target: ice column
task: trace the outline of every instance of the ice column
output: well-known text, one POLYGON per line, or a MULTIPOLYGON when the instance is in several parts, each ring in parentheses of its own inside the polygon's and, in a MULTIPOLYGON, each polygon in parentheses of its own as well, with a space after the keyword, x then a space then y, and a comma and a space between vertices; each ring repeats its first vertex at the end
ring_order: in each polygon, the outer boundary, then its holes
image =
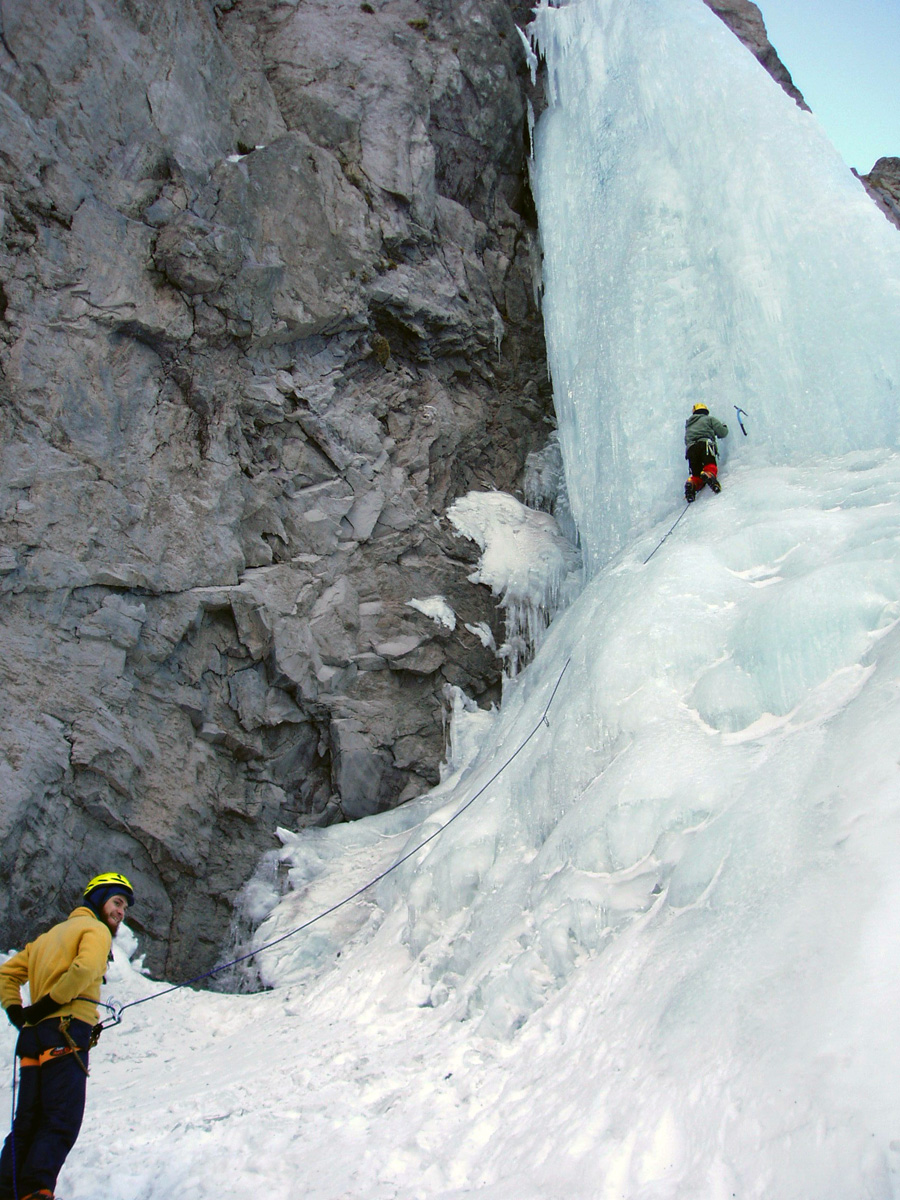
POLYGON ((868 198, 810 114, 802 112, 701 0, 577 0, 559 7, 541 6, 530 29, 546 65, 550 105, 536 125, 534 179, 544 249, 545 321, 566 471, 589 573, 625 544, 631 532, 677 511, 684 474, 682 425, 692 403, 703 399, 735 431, 726 444, 729 466, 766 469, 816 456, 897 444, 900 376, 900 236, 868 198), (750 413, 746 440, 736 428, 734 404, 750 413))
POLYGON ((455 502, 448 511, 448 518, 458 533, 475 541, 483 551, 478 566, 468 577, 471 582, 485 584, 499 597, 506 624, 506 640, 499 652, 506 662, 505 675, 513 679, 539 648, 554 616, 571 602, 581 583, 578 552, 562 533, 554 516, 526 507, 507 493, 493 492, 469 493, 455 502))

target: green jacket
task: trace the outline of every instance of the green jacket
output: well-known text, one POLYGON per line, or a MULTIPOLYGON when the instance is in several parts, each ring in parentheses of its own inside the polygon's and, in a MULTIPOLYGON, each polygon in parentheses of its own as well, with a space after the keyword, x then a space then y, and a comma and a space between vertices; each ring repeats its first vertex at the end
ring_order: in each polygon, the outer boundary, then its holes
POLYGON ((686 448, 700 441, 709 441, 712 445, 713 454, 718 454, 716 438, 720 437, 724 438, 729 434, 727 425, 708 414, 698 413, 690 416, 686 422, 684 439, 686 448))

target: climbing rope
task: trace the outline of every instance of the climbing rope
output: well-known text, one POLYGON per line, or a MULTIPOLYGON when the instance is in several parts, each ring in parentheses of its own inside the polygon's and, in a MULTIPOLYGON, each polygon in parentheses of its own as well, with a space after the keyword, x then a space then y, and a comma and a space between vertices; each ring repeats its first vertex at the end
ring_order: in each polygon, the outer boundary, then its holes
POLYGON ((12 1075, 12 1099, 10 1125, 10 1138, 11 1166, 13 1181, 13 1192, 14 1200, 19 1200, 16 1161, 15 1128, 15 1117, 17 1102, 17 1073, 18 1061, 14 1052, 12 1075))
MULTIPOLYGON (((643 565, 646 565, 657 551, 667 539, 685 514, 689 505, 686 504, 685 508, 681 512, 671 528, 664 536, 648 557, 644 560, 643 565)), ((742 420, 742 416, 747 417, 750 415, 744 409, 734 405, 739 425, 744 436, 748 436, 747 431, 742 420)))
POLYGON ((689 504, 686 504, 684 508, 672 526, 660 541, 648 557, 644 561, 643 565, 647 564, 657 551, 672 533, 689 508, 689 504))
POLYGON ((102 1005, 111 1010, 112 1016, 101 1022, 101 1028, 111 1028, 120 1023, 124 1012, 129 1009, 198 983, 250 959, 267 950, 295 936, 358 898, 404 864, 443 832, 467 810, 496 780, 510 765, 537 733, 543 724, 550 728, 547 716, 571 659, 567 659, 538 722, 518 747, 486 783, 441 826, 404 854, 391 865, 347 896, 288 932, 228 962, 221 964, 202 974, 178 984, 169 986, 142 998, 120 1006, 110 1003, 102 1005))

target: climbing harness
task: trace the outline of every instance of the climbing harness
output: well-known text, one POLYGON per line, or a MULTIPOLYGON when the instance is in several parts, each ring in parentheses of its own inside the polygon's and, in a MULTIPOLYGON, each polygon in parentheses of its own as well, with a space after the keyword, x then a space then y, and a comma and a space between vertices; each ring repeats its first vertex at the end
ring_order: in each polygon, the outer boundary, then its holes
POLYGON ((455 821, 488 789, 530 742, 543 724, 550 728, 547 716, 571 659, 567 659, 538 722, 518 747, 486 783, 441 826, 404 854, 391 865, 347 896, 290 931, 256 948, 250 952, 179 984, 172 985, 142 998, 123 1005, 112 1003, 102 1004, 113 1014, 94 1027, 98 1035, 104 1028, 111 1028, 121 1023, 123 1013, 127 1010, 200 982, 248 960, 300 933, 358 898, 404 864, 443 832, 455 821))
MULTIPOLYGON (((73 1054, 76 1061, 83 1072, 87 1077, 90 1074, 89 1069, 79 1054, 80 1048, 72 1037, 69 1031, 69 1026, 72 1019, 72 1015, 61 1017, 59 1026, 60 1032, 68 1046, 63 1050, 57 1050, 57 1054, 61 1052, 67 1052, 73 1054)), ((40 1059, 41 1065, 48 1055, 52 1056, 52 1052, 45 1052, 40 1059)))
MULTIPOLYGON (((644 560, 643 565, 646 565, 671 534, 686 512, 689 504, 686 505, 672 526, 657 545, 648 557, 644 560)), ((736 405, 734 405, 739 425, 744 436, 748 436, 747 431, 743 423, 742 416, 747 417, 750 415, 744 409, 736 405)), ((710 455, 712 458, 712 450, 709 442, 706 442, 710 455)), ((702 406, 694 405, 694 413, 700 407, 706 407, 702 406)), ((688 452, 686 449, 685 456, 688 459, 688 452)))
POLYGON ((39 1067, 50 1061, 73 1054, 87 1075, 88 1072, 83 1063, 78 1056, 77 1051, 71 1047, 67 1046, 56 1046, 44 1051, 36 1058, 24 1056, 20 1058, 21 1067, 39 1067))
POLYGON ((689 507, 687 503, 672 526, 660 541, 648 557, 644 561, 643 565, 646 565, 665 541, 669 537, 685 514, 689 507))

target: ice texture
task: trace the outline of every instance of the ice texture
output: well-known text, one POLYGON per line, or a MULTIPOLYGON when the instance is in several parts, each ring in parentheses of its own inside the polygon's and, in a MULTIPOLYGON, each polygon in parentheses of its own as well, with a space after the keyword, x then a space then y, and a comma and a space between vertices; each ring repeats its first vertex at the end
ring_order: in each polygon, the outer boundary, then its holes
POLYGON ((452 631, 456 629, 456 615, 452 607, 443 595, 435 595, 424 599, 415 598, 407 602, 408 606, 414 608, 440 625, 452 631))
POLYGON ((441 781, 447 783, 454 776, 453 782, 457 782, 459 776, 477 756, 491 732, 496 714, 495 707, 483 709, 458 686, 447 684, 444 692, 448 703, 446 719, 448 728, 448 745, 446 762, 441 765, 441 781))
POLYGON ((557 433, 554 429, 542 450, 532 452, 527 456, 523 486, 525 502, 529 507, 552 513, 562 532, 574 545, 578 545, 578 534, 571 511, 561 449, 557 433))
POLYGON ((482 551, 476 570, 468 576, 470 582, 486 584, 498 598, 506 621, 506 640, 497 652, 505 659, 505 675, 513 679, 539 648, 551 620, 569 601, 580 585, 580 558, 575 546, 567 539, 553 515, 525 506, 506 492, 469 492, 455 502, 446 514, 458 533, 476 542, 482 551))
POLYGON ((532 28, 546 61, 550 106, 537 124, 534 180, 544 252, 544 317, 566 472, 587 566, 592 573, 638 529, 663 516, 677 502, 684 473, 682 431, 692 403, 702 400, 733 429, 723 447, 727 460, 777 465, 898 442, 900 389, 900 238, 846 167, 812 115, 800 110, 701 0, 582 0, 562 7, 540 7, 532 28), (736 427, 734 404, 748 412, 746 440, 736 427))
MULTIPOLYGON (((411 854, 398 869, 303 933, 258 954, 258 969, 270 991, 249 997, 180 993, 129 1012, 92 1057, 91 1106, 117 1119, 88 1121, 59 1183, 62 1193, 122 1200, 243 1200, 247 1197, 479 1200, 889 1200, 900 1195, 900 764, 900 468, 895 425, 899 242, 820 134, 699 0, 584 0, 538 13, 536 25, 554 87, 535 134, 550 340, 570 498, 591 558, 591 581, 550 627, 534 661, 507 686, 500 711, 478 717, 456 693, 460 729, 443 782, 427 796, 355 824, 283 834, 247 901, 262 916, 280 878, 290 889, 254 933, 255 946, 286 935, 411 854), (732 431, 721 496, 703 494, 652 558, 681 507, 681 430, 687 404, 700 393, 728 421, 730 403, 747 409, 749 436, 732 431)), ((152 986, 117 956, 109 980, 121 1000, 142 997, 152 986)), ((0 1026, 2 1048, 11 1056, 15 1031, 0 1026)))

